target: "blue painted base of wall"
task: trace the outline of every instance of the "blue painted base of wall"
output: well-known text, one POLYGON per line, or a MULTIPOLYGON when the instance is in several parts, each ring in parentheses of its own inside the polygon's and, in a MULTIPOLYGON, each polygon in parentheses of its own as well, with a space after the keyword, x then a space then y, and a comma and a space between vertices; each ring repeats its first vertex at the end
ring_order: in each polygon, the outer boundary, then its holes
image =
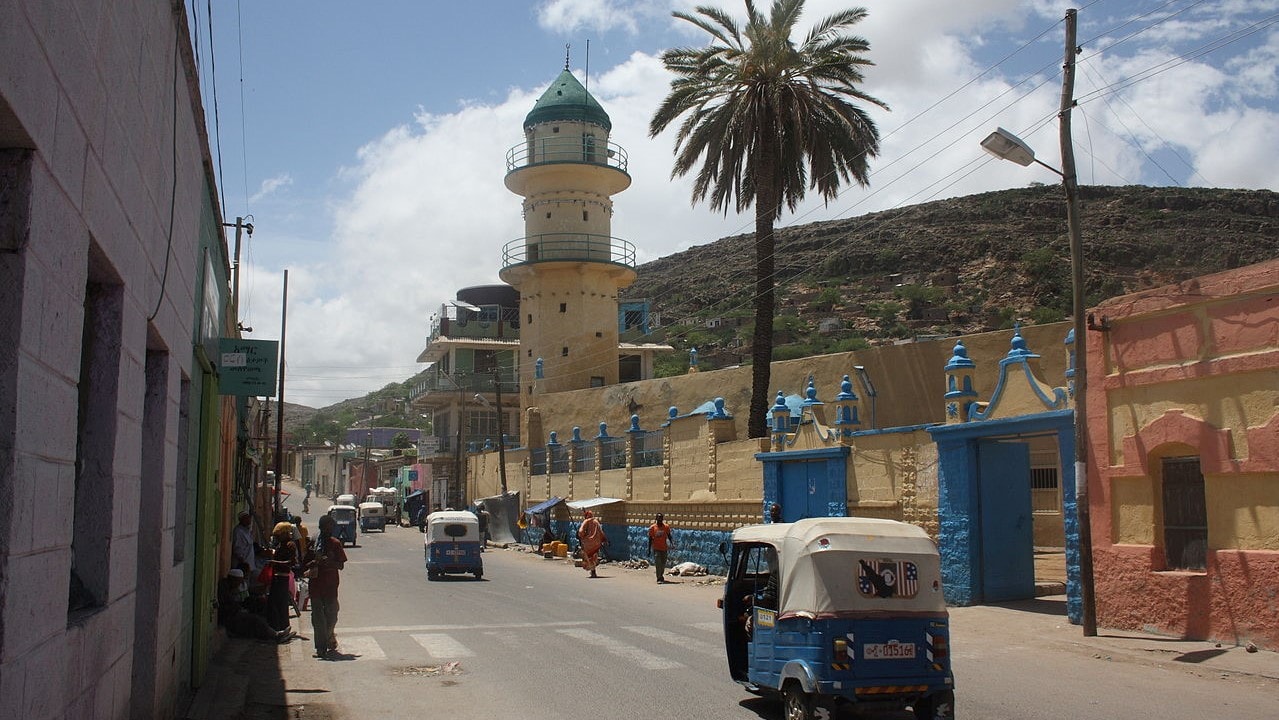
MULTIPOLYGON (((668 568, 677 564, 690 561, 705 567, 710 574, 723 575, 727 573, 727 558, 720 554, 720 543, 731 544, 731 532, 682 530, 674 528, 674 546, 668 556, 668 568)), ((647 526, 623 526, 612 524, 602 524, 608 542, 603 552, 604 557, 612 561, 643 559, 651 562, 652 558, 648 553, 647 526)), ((570 554, 577 552, 579 544, 576 535, 580 523, 573 521, 553 521, 550 528, 556 538, 569 544, 570 554)), ((524 531, 519 539, 523 544, 529 544, 528 534, 524 531)))

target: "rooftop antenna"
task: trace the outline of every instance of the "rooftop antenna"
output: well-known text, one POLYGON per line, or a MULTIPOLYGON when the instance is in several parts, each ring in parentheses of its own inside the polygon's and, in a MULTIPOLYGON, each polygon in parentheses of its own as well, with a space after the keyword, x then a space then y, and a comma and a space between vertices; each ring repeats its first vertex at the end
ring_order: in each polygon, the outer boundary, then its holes
POLYGON ((584 87, 589 95, 589 46, 590 42, 588 38, 586 41, 586 56, 584 73, 585 79, 584 87))
POLYGON ((565 61, 564 70, 569 70, 570 60, 570 54, 571 44, 566 43, 565 47, 566 49, 565 61))

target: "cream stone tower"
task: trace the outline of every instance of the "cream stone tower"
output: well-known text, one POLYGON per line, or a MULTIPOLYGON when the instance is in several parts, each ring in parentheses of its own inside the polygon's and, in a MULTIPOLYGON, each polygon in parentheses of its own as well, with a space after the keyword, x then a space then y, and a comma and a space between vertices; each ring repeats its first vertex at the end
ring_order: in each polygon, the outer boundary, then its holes
POLYGON ((526 401, 533 394, 616 384, 619 380, 619 342, 618 291, 635 281, 635 254, 632 244, 611 236, 612 196, 630 186, 625 150, 609 141, 611 122, 606 112, 566 67, 535 105, 524 121, 525 141, 508 151, 505 184, 511 191, 524 197, 525 236, 505 245, 500 278, 517 289, 520 296, 520 338, 521 398, 526 401))

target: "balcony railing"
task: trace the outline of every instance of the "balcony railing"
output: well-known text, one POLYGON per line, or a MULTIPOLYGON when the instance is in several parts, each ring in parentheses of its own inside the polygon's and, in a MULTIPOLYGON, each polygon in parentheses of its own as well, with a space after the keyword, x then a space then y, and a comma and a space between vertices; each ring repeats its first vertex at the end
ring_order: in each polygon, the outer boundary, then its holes
POLYGON ((529 166, 557 163, 583 163, 600 165, 627 172, 628 162, 627 152, 620 146, 612 142, 599 143, 589 136, 570 136, 565 137, 545 138, 524 142, 511 148, 507 154, 507 173, 529 166))
MULTIPOLYGON (((491 373, 449 375, 437 370, 429 373, 409 391, 410 401, 427 394, 436 393, 452 393, 455 398, 460 392, 466 399, 476 392, 495 393, 498 384, 491 373)), ((509 393, 513 399, 519 392, 518 382, 513 373, 508 370, 503 372, 500 379, 501 391, 505 394, 509 393)))
POLYGON ((547 233, 516 239, 506 244, 503 249, 503 268, 540 262, 568 261, 610 263, 634 268, 636 261, 635 246, 628 241, 603 235, 580 233, 547 233))

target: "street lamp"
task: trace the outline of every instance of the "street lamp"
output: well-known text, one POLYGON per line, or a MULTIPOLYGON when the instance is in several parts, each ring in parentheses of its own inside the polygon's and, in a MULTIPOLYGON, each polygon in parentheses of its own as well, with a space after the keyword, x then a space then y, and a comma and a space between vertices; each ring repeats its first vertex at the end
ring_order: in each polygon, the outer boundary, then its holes
POLYGON ((1033 150, 1019 138, 1001 127, 981 142, 982 147, 994 156, 1026 166, 1034 161, 1061 176, 1067 200, 1067 218, 1071 262, 1074 368, 1074 455, 1076 494, 1076 511, 1079 527, 1082 623, 1084 636, 1096 636, 1096 630, 1090 513, 1088 502, 1087 454, 1088 450, 1087 409, 1087 346, 1082 238, 1080 223, 1078 193, 1069 114, 1074 105, 1073 92, 1075 56, 1079 51, 1075 44, 1076 10, 1070 8, 1066 15, 1066 41, 1059 123, 1062 169, 1058 170, 1035 159, 1033 150))

